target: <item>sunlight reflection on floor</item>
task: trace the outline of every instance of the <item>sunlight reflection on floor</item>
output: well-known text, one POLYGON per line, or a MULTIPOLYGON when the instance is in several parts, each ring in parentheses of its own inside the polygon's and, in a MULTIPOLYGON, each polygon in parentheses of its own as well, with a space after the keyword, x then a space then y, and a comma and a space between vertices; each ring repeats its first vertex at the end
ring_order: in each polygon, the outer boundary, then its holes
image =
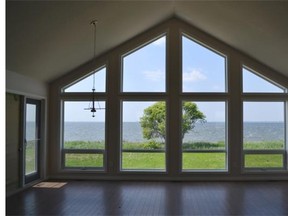
POLYGON ((35 188, 60 188, 67 184, 67 182, 42 182, 40 183, 39 183, 33 186, 35 188))

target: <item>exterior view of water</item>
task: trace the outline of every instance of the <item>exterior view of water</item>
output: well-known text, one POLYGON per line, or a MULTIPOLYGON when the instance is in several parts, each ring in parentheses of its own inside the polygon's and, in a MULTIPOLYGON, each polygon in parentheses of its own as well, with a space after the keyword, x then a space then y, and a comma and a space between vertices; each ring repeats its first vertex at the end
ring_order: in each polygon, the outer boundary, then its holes
MULTIPOLYGON (((243 124, 244 136, 244 142, 251 141, 284 141, 284 123, 278 122, 269 122, 265 123, 261 122, 249 122, 243 124)), ((105 123, 85 122, 65 122, 64 129, 64 141, 74 141, 78 140, 89 141, 101 141, 105 139, 105 123)), ((207 122, 197 124, 193 130, 186 134, 184 138, 184 142, 191 141, 195 142, 200 141, 213 142, 224 141, 225 135, 225 124, 222 122, 207 122)), ((143 138, 141 125, 137 122, 124 122, 122 130, 123 132, 122 136, 124 141, 139 142, 145 141, 146 140, 143 138)))

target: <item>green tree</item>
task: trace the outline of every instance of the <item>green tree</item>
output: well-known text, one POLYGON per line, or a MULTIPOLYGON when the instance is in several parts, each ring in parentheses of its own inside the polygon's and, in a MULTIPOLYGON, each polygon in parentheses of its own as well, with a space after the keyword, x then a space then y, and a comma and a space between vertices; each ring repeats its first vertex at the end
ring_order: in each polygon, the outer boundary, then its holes
POLYGON ((183 109, 182 114, 183 112, 182 119, 182 139, 183 139, 185 134, 190 131, 194 129, 196 123, 199 122, 203 123, 205 120, 206 116, 200 111, 195 103, 191 102, 184 102, 182 108, 183 109))
MULTIPOLYGON (((149 140, 155 138, 160 138, 163 142, 166 137, 166 132, 165 128, 166 124, 166 111, 165 102, 157 102, 150 106, 145 109, 143 115, 140 119, 140 123, 142 128, 143 137, 149 140)), ((185 134, 194 128, 196 122, 205 122, 205 115, 200 111, 195 103, 191 102, 184 102, 182 108, 183 108, 182 125, 182 139, 185 134)))

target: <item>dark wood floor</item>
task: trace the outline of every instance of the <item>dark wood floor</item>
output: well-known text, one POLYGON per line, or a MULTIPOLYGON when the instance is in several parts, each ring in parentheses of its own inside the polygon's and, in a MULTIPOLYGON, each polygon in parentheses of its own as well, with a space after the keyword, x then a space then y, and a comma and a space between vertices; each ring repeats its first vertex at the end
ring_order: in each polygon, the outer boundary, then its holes
POLYGON ((7 215, 265 215, 269 216, 276 215, 288 215, 288 182, 149 182, 111 181, 69 181, 67 184, 59 188, 32 188, 7 198, 6 203, 6 211, 7 215))

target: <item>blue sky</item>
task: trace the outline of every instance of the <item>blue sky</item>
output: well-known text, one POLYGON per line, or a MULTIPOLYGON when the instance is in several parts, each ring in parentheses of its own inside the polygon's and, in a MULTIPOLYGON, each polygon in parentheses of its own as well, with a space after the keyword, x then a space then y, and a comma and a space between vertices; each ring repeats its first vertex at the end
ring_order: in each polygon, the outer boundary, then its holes
POLYGON ((128 55, 123 58, 123 92, 165 92, 165 79, 166 63, 165 59, 166 55, 166 37, 164 36, 150 44, 128 55))
MULTIPOLYGON (((182 40, 182 45, 183 49, 182 54, 183 58, 182 67, 182 92, 225 92, 225 80, 226 60, 224 56, 203 46, 187 37, 183 35, 182 40)), ((166 88, 166 79, 165 75, 166 69, 165 57, 166 49, 166 36, 162 36, 156 40, 123 57, 123 92, 165 92, 166 88)), ((260 103, 247 103, 244 104, 244 121, 283 121, 284 115, 284 104, 280 102, 260 103), (272 109, 274 115, 269 115, 272 109)), ((105 110, 101 110, 97 111, 96 118, 92 118, 91 112, 83 110, 89 106, 89 102, 74 102, 72 103, 66 103, 65 116, 65 120, 72 121, 104 121, 105 110)), ((243 92, 283 92, 283 90, 254 74, 244 67, 243 72, 243 92)), ((225 104, 222 102, 196 102, 199 108, 206 116, 208 121, 224 121, 225 117, 225 104)), ((126 103, 122 106, 124 111, 123 116, 124 121, 139 121, 144 109, 155 102, 151 101, 150 102, 132 103, 126 103)), ((67 92, 91 92, 93 81, 92 75, 64 90, 67 92)), ((106 87, 105 68, 100 68, 95 75, 95 80, 96 92, 104 92, 106 87)), ((105 107, 105 103, 101 103, 101 107, 105 107)))
MULTIPOLYGON (((90 75, 84 79, 83 79, 79 82, 78 82, 73 85, 69 87, 64 90, 66 92, 88 92, 92 91, 93 83, 93 74, 90 75)), ((95 79, 95 91, 98 92, 105 92, 106 86, 106 67, 95 70, 96 73, 94 73, 95 79)), ((92 71, 91 73, 93 73, 92 71)))

